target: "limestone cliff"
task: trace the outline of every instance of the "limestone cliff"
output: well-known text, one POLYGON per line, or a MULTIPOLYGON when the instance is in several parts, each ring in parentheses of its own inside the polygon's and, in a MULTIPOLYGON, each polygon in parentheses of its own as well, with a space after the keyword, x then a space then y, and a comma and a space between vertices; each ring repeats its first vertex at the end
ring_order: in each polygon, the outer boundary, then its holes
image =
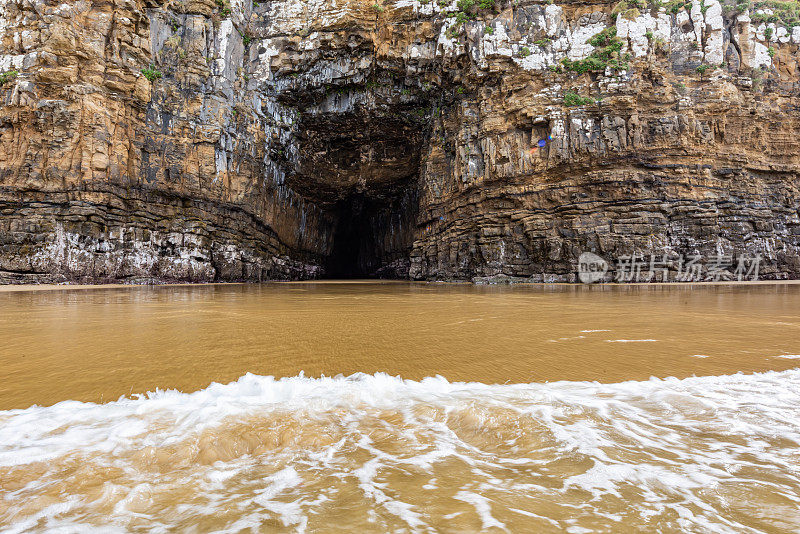
POLYGON ((62 3, 44 0, 0 0, 0 281, 223 280, 299 279, 326 276, 371 275, 418 279, 463 279, 501 274, 540 280, 575 280, 575 258, 585 249, 610 257, 634 253, 762 253, 762 278, 800 278, 799 6, 793 2, 721 4, 716 0, 657 2, 447 0, 270 0, 84 0, 62 3))

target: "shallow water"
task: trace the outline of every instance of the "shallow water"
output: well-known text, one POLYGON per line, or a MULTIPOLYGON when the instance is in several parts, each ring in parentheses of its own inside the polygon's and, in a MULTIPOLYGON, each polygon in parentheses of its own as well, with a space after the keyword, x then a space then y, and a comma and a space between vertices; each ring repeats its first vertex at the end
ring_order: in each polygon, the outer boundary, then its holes
POLYGON ((496 287, 426 284, 313 284, 175 287, 0 292, 0 370, 0 526, 1 530, 137 530, 365 532, 598 531, 786 532, 800 530, 800 369, 800 286, 791 284, 744 286, 496 287), (159 388, 180 389, 116 399, 159 388))
POLYGON ((451 381, 494 383, 526 383, 559 380, 615 382, 672 376, 712 375, 790 369, 799 363, 787 356, 800 354, 800 284, 759 285, 578 287, 568 286, 477 287, 469 285, 386 283, 302 283, 290 284, 152 287, 14 292, 0 292, 0 365, 5 379, 0 382, 0 409, 48 405, 64 400, 107 402, 129 394, 172 388, 189 393, 215 382, 228 383, 247 373, 278 376, 328 376, 383 372, 414 380, 440 375, 451 381))

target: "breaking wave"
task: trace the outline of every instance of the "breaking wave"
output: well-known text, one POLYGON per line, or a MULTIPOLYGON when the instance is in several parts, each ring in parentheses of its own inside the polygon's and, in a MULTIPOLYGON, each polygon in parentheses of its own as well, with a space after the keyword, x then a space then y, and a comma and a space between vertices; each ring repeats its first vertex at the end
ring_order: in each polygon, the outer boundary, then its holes
POLYGON ((585 382, 499 385, 452 383, 438 376, 415 382, 381 374, 317 379, 298 377, 277 379, 249 374, 230 384, 215 384, 195 393, 160 391, 105 404, 68 401, 51 406, 0 412, 0 526, 4 531, 51 530, 165 530, 239 532, 243 530, 311 531, 414 532, 671 530, 724 532, 800 530, 800 369, 780 372, 604 384, 585 382))

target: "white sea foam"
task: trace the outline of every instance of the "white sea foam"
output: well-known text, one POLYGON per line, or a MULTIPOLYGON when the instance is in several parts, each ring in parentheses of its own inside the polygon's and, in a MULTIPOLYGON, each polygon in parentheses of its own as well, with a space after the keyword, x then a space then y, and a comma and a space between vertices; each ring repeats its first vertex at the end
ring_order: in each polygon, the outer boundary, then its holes
POLYGON ((279 379, 247 374, 231 384, 215 384, 191 394, 163 391, 103 404, 68 402, 0 413, 0 528, 8 532, 31 530, 211 530, 234 532, 247 527, 316 531, 333 521, 358 531, 435 530, 445 524, 464 531, 491 529, 517 531, 520 524, 541 530, 647 529, 657 524, 664 530, 735 532, 756 529, 745 521, 751 517, 768 530, 800 529, 800 369, 780 372, 604 384, 585 382, 499 385, 452 383, 438 376, 415 382, 381 374, 317 379, 298 377, 279 379))

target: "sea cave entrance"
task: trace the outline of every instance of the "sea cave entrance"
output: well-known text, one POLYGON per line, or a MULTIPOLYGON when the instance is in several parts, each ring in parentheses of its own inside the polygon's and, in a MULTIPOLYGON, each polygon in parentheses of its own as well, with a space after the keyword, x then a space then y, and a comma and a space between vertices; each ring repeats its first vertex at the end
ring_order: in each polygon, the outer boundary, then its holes
MULTIPOLYGON (((328 279, 381 278, 407 279, 410 265, 410 253, 415 234, 420 185, 421 155, 430 135, 432 107, 429 102, 402 102, 403 92, 399 90, 380 92, 367 91, 361 104, 350 107, 348 99, 338 93, 325 97, 325 112, 299 114, 296 124, 297 155, 285 177, 285 184, 323 212, 325 242, 321 254, 322 277, 328 279)), ((354 95, 362 89, 353 87, 354 95)))
POLYGON ((383 278, 388 279, 403 279, 408 277, 409 257, 416 208, 415 195, 408 193, 399 198, 376 198, 355 192, 337 203, 334 212, 335 223, 331 247, 325 263, 325 279, 334 279, 383 278))
POLYGON ((331 251, 326 261, 325 270, 327 278, 340 279, 373 278, 377 262, 377 251, 371 245, 374 241, 373 227, 370 218, 370 204, 362 195, 354 195, 336 205, 336 222, 331 251))

